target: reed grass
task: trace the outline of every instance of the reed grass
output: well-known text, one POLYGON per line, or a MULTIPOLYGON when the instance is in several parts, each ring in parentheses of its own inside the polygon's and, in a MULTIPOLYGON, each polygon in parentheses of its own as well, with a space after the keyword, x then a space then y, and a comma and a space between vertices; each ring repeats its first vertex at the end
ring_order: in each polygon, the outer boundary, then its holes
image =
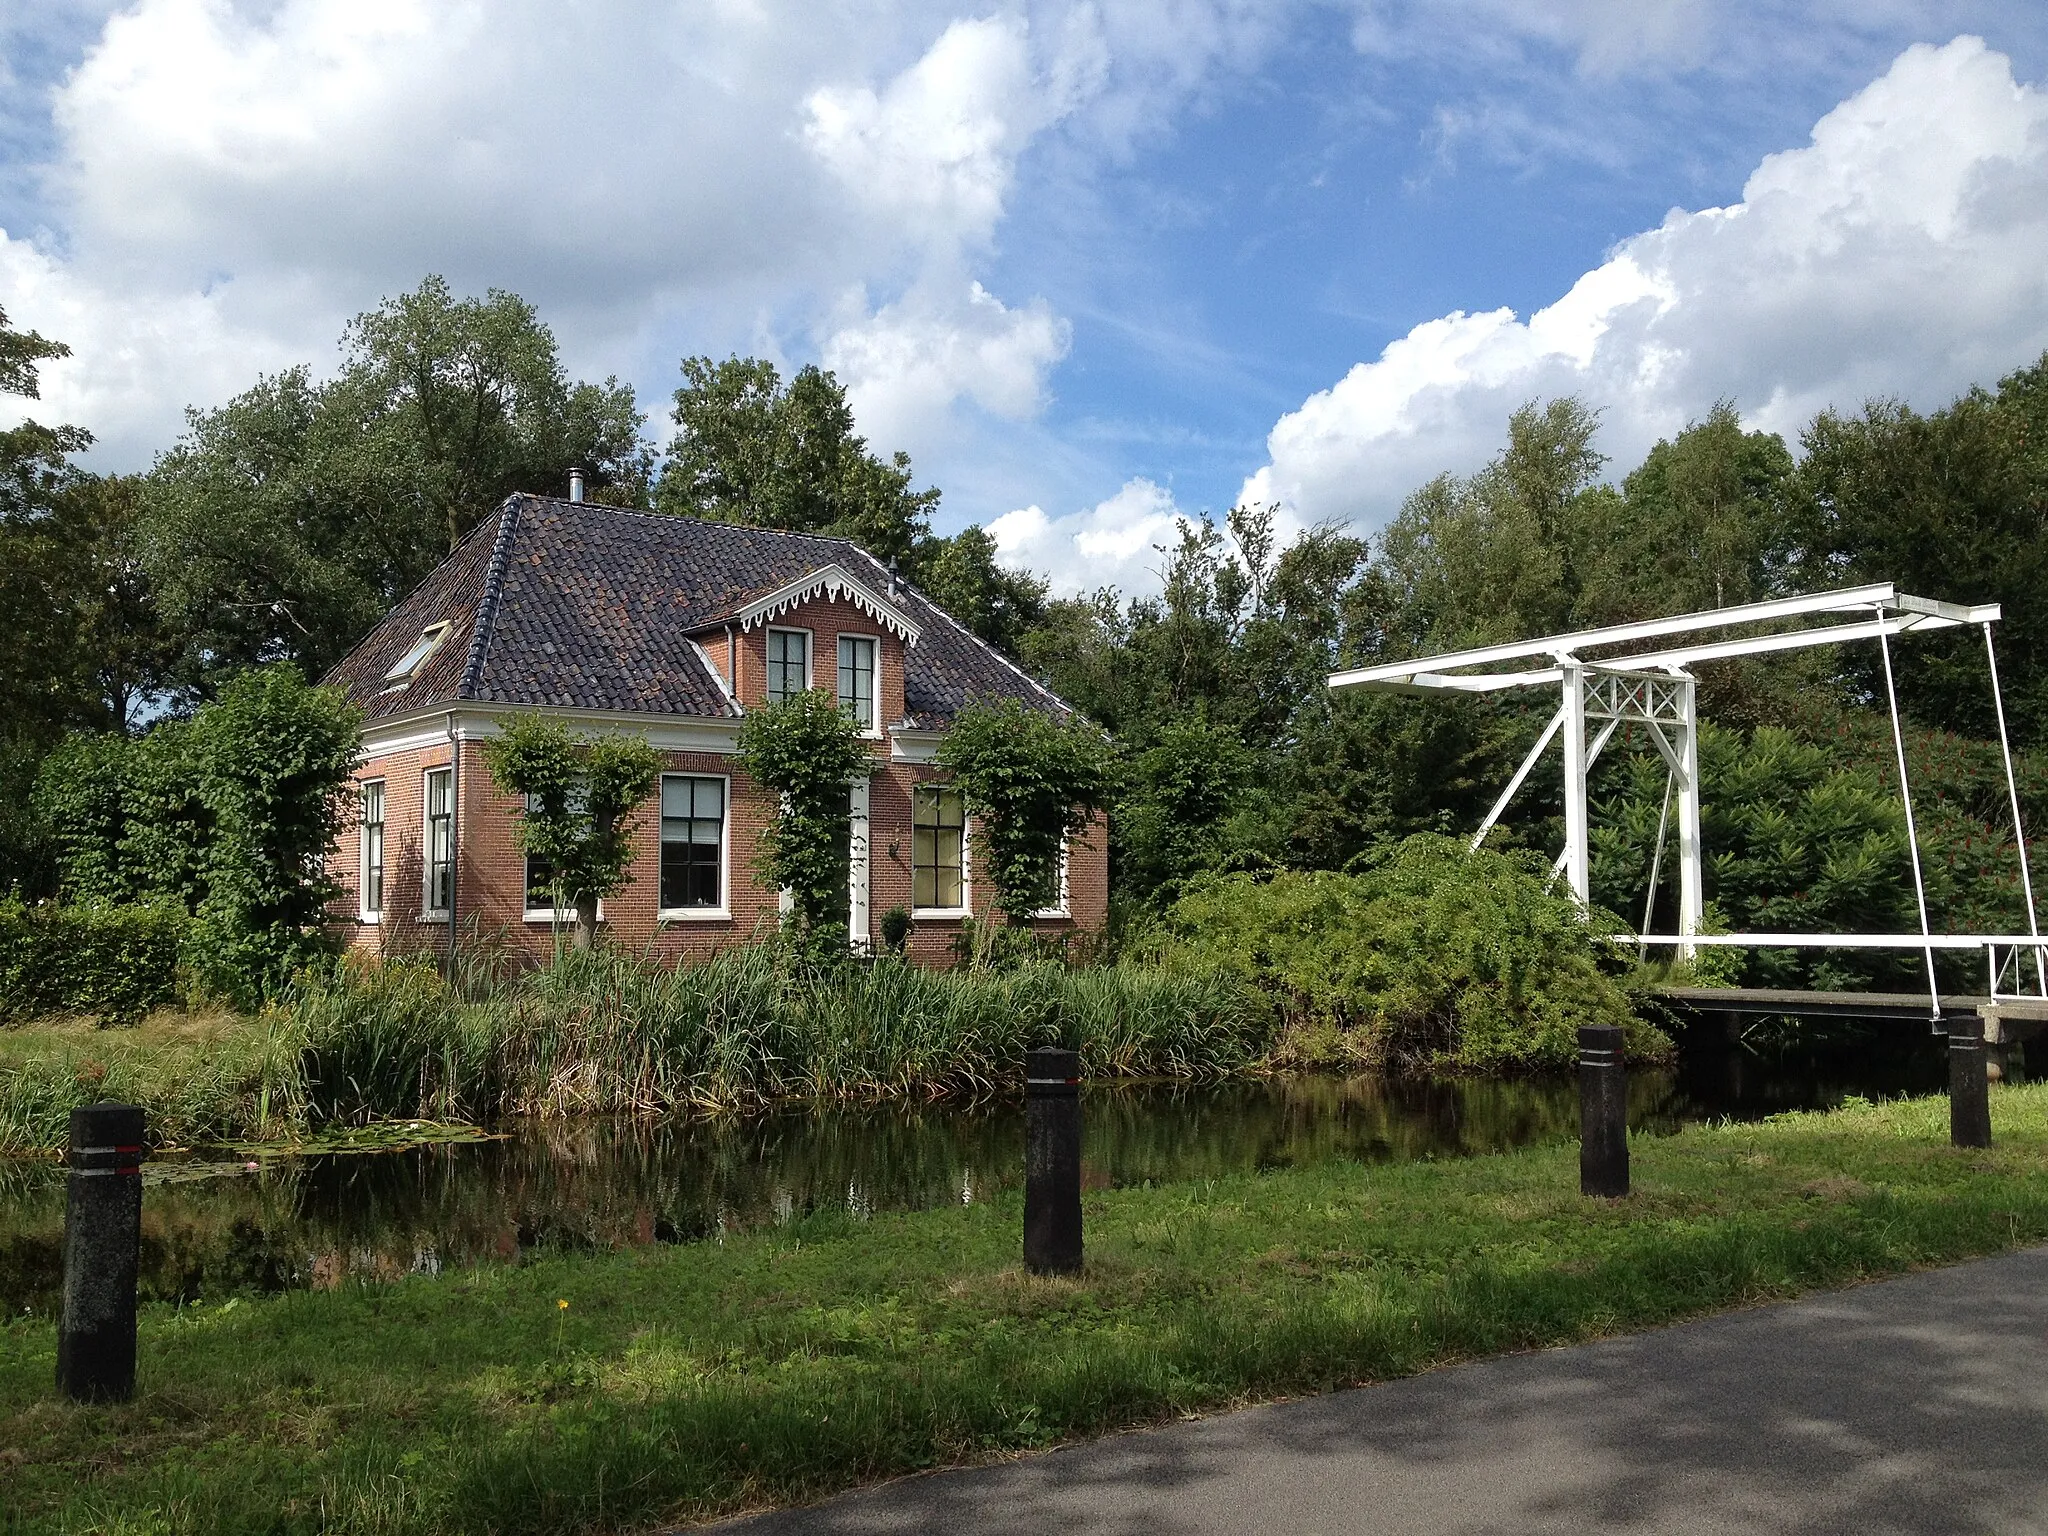
POLYGON ((400 1117, 483 1123, 503 1117, 736 1109, 791 1099, 883 1098, 984 1091, 1019 1079, 1025 1049, 1054 1043, 1079 1050, 1090 1076, 1196 1078, 1237 1072, 1258 1060, 1266 1044, 1232 981, 1136 965, 1075 969, 1044 959, 997 971, 928 972, 893 958, 819 969, 791 963, 772 946, 748 946, 673 968, 611 949, 563 954, 554 964, 519 975, 464 971, 452 982, 418 961, 349 966, 303 984, 279 1006, 196 1035, 159 1028, 94 1032, 10 1031, 0 1039, 0 1151, 60 1147, 71 1105, 96 1096, 143 1104, 157 1139, 182 1142, 290 1139, 331 1127, 400 1117))

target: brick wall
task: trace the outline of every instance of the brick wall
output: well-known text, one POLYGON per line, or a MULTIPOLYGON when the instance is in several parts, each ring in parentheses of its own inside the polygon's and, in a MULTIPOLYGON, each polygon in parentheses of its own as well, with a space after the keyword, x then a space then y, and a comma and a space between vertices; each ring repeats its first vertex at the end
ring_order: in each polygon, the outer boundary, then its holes
MULTIPOLYGON (((342 893, 331 909, 335 923, 351 947, 371 953, 398 955, 447 946, 447 923, 422 918, 425 894, 423 845, 424 774, 430 769, 450 766, 453 761, 450 745, 444 744, 387 754, 368 760, 354 775, 358 784, 378 778, 385 782, 384 909, 378 922, 361 921, 361 831, 353 805, 331 867, 342 893)), ((466 793, 473 773, 474 747, 466 748, 461 780, 466 793)))

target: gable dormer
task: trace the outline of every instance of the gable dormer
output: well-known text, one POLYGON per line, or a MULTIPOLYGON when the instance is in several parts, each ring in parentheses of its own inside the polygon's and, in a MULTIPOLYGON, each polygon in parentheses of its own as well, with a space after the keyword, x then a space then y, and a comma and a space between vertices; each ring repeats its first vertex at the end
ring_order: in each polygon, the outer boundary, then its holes
POLYGON ((718 630, 699 632, 698 643, 742 709, 770 702, 805 689, 819 688, 836 695, 874 738, 905 717, 904 664, 906 650, 917 643, 922 627, 908 609, 834 562, 815 568, 771 590, 747 596, 718 620, 718 630))

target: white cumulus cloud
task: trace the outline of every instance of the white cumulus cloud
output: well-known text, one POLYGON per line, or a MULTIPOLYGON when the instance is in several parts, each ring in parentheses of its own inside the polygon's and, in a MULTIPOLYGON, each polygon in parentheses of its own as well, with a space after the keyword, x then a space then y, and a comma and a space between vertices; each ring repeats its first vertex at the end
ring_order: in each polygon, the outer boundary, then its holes
MULTIPOLYGON (((1243 27, 1203 24, 1248 0, 1174 0, 1108 16, 1087 0, 1024 0, 983 15, 952 0, 816 0, 795 8, 734 0, 595 0, 567 8, 548 0, 126 0, 101 19, 65 0, 66 34, 91 36, 72 68, 51 72, 44 160, 8 169, 35 192, 35 215, 0 235, 9 317, 72 343, 77 357, 48 370, 42 416, 74 420, 101 434, 101 464, 135 468, 176 436, 185 404, 212 406, 286 361, 330 365, 346 318, 438 271, 463 292, 503 286, 536 303, 561 337, 572 370, 656 380, 653 405, 683 351, 831 354, 848 368, 867 433, 882 447, 944 444, 957 400, 1006 419, 1037 410, 1067 343, 1066 322, 1033 292, 997 292, 989 270, 1025 156, 1057 134, 1080 167, 1125 150, 1127 105, 1163 126, 1215 70, 1240 67, 1243 27)), ((0 34, 26 38, 30 20, 9 16, 0 34)))
POLYGON ((1046 576, 1060 596, 1091 592, 1108 585, 1130 592, 1156 589, 1166 560, 1158 549, 1176 542, 1181 514, 1170 491, 1143 477, 1130 480, 1119 491, 1090 509, 1054 518, 1035 505, 1009 512, 989 523, 986 530, 996 542, 999 557, 1009 565, 1027 568, 1046 576))
POLYGON ((1244 484, 1244 499, 1285 501, 1307 520, 1384 521, 1410 490, 1441 470, 1473 470, 1498 448, 1507 414, 1530 398, 1575 392, 1605 413, 1602 446, 1623 466, 1723 397, 1734 399, 1750 425, 1793 435, 1821 407, 1855 408, 1872 395, 1903 394, 1926 406, 2039 357, 2048 338, 2048 92, 2015 82, 2009 60, 1968 36, 1941 47, 1913 46, 1884 75, 1821 118, 1808 145, 1765 158, 1733 207, 1672 212, 1659 228, 1630 237, 1556 302, 1523 320, 1509 311, 1454 313, 1418 326, 1277 421, 1268 438, 1269 461, 1244 484))

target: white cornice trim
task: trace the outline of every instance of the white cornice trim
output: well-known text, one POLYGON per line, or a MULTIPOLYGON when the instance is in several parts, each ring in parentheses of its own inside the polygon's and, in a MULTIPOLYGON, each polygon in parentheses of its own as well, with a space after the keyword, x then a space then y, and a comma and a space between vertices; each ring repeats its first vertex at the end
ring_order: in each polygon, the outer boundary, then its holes
POLYGON ((845 598, 878 623, 893 631, 908 644, 915 644, 920 634, 919 625, 907 612, 853 576, 842 566, 835 562, 812 571, 743 607, 733 616, 743 632, 757 624, 773 622, 798 604, 822 595, 835 599, 845 598))
POLYGON ((919 764, 928 764, 935 761, 938 748, 945 738, 945 732, 912 730, 898 727, 888 731, 891 761, 919 764))
POLYGON ((640 713, 543 706, 472 704, 452 710, 445 709, 378 721, 364 730, 362 754, 365 759, 449 743, 452 734, 456 740, 481 740, 499 736, 505 719, 538 715, 595 733, 638 736, 656 749, 732 755, 741 721, 714 717, 665 717, 640 713))

